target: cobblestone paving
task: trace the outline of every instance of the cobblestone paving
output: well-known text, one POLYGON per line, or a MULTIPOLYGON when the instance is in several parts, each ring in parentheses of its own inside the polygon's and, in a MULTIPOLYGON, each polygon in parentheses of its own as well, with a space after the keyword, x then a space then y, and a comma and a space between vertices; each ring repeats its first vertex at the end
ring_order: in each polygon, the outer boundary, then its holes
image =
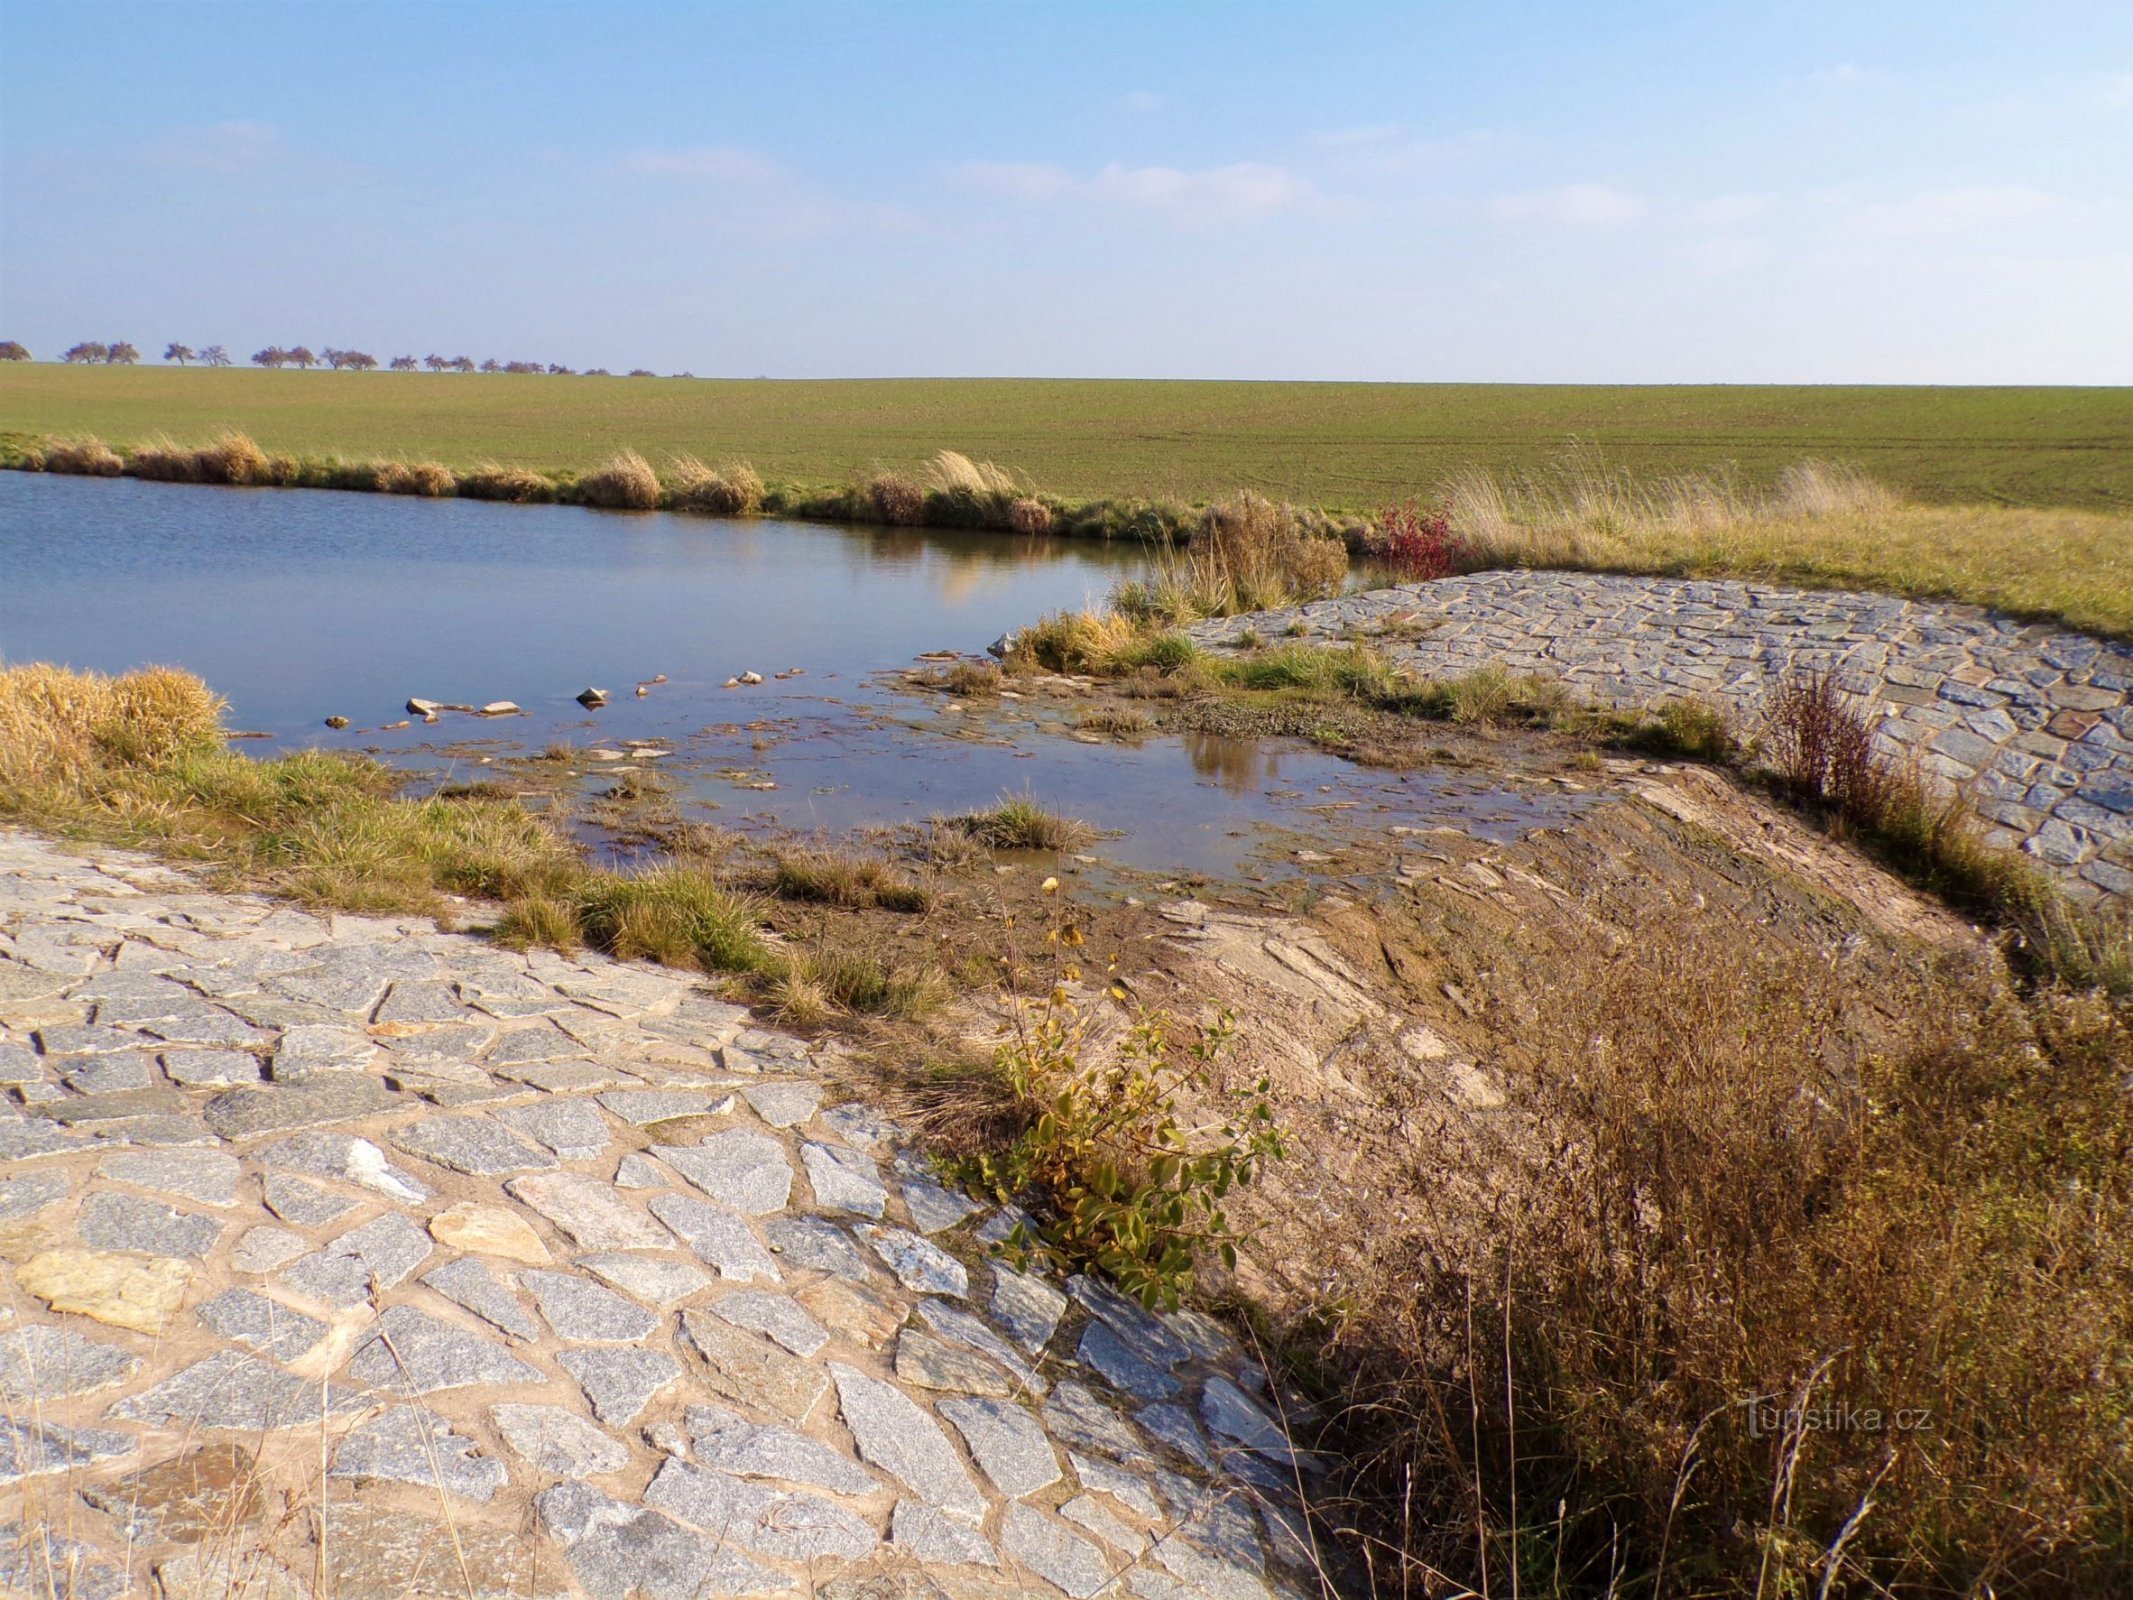
POLYGON ((0 1575, 0 1594, 384 1600, 419 1594, 669 1599, 797 1592, 843 1597, 1133 1594, 1159 1600, 1223 1600, 1302 1593, 1294 1457, 1263 1375, 1218 1325, 1192 1314, 1157 1316, 1083 1278, 1056 1284, 987 1259, 1013 1220, 931 1180, 879 1114, 827 1094, 808 1051, 680 974, 599 960, 513 954, 420 921, 312 916, 257 898, 211 894, 168 868, 0 833, 0 1225, 12 1291, 0 1301, 0 1575), (287 1495, 288 1462, 309 1463, 308 1487, 287 1495))
POLYGON ((1825 671, 1879 708, 1883 732, 1966 793, 1999 844, 2022 849, 2054 868, 2077 895, 2133 894, 2133 649, 1967 607, 1915 602, 1868 594, 1806 591, 1753 584, 1552 572, 1492 572, 1388 589, 1198 625, 1189 631, 1204 645, 1232 645, 1248 630, 1264 642, 1365 633, 1412 618, 1428 629, 1416 638, 1399 626, 1382 643, 1387 656, 1431 676, 1452 677, 1490 664, 1557 677, 1589 698, 1633 707, 1691 694, 1724 706, 1753 726, 1770 684, 1796 671, 1825 671))

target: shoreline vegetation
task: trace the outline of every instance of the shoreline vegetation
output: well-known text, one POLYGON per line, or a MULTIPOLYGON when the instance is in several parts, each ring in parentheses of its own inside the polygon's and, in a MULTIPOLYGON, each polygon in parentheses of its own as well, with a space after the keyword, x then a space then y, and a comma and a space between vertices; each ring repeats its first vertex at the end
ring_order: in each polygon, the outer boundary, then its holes
POLYGON ((1121 610, 1174 624, 1338 592, 1354 556, 1393 580, 1513 566, 1708 578, 1728 577, 1967 603, 2112 639, 2133 639, 2133 515, 2067 508, 1917 504, 1852 463, 1795 460, 1758 488, 1727 472, 1639 476, 1590 447, 1574 446, 1546 466, 1508 474, 1470 466, 1429 484, 1426 497, 1386 503, 1370 516, 1272 500, 1249 489, 1204 502, 1126 497, 1073 500, 1039 490, 1021 473, 944 448, 915 469, 882 469, 825 487, 769 479, 748 461, 673 454, 660 465, 627 448, 582 473, 489 463, 456 470, 439 460, 310 458, 266 451, 245 433, 227 429, 205 444, 181 444, 161 435, 121 450, 96 437, 0 436, 0 469, 226 486, 309 488, 727 517, 761 516, 914 529, 1140 541, 1156 553, 1157 577, 1121 596, 1121 610), (1241 521, 1274 528, 1244 541, 1251 552, 1282 546, 1274 568, 1239 568, 1226 530, 1241 521))

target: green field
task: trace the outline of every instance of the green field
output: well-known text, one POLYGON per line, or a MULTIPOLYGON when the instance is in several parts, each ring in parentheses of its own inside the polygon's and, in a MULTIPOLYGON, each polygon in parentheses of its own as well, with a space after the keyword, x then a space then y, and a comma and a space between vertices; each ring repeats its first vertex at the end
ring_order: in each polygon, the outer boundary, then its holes
POLYGON ((123 448, 162 433, 192 443, 232 426, 284 454, 439 460, 456 469, 487 461, 545 469, 585 469, 622 446, 661 462, 670 453, 749 460, 769 479, 823 486, 883 467, 910 468, 943 447, 1020 470, 1042 491, 1070 499, 1128 496, 1204 501, 1242 487, 1335 510, 1368 510, 1472 465, 1512 473, 1557 462, 1575 440, 1641 477, 1732 468, 1748 486, 1766 484, 1781 466, 1815 457, 1853 462, 1919 501, 2133 508, 2133 389, 1421 385, 1013 380, 765 381, 66 367, 43 363, 0 367, 0 435, 96 434, 123 448))

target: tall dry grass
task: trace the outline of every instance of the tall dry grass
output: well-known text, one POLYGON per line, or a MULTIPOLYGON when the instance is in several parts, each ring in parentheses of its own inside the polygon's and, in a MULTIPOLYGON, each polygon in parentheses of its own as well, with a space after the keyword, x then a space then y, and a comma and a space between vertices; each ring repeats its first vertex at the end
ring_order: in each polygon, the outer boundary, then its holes
POLYGON ((120 456, 100 439, 91 434, 76 438, 52 440, 44 447, 41 454, 42 469, 52 473, 109 477, 121 476, 125 465, 120 456))
POLYGON ((694 456, 676 456, 665 478, 665 502, 675 510, 730 516, 752 514, 762 508, 766 488, 760 476, 748 463, 735 461, 714 470, 694 456))
POLYGON ((1347 574, 1350 554, 1343 539, 1317 530, 1298 509, 1246 491, 1208 508, 1194 537, 1182 548, 1160 545, 1154 552, 1150 577, 1121 584, 1113 593, 1113 606, 1133 619, 1173 624, 1295 604, 1339 593, 1347 574))
POLYGON ((660 505, 661 487, 657 475, 649 463, 634 450, 623 450, 576 482, 576 495, 584 504, 605 509, 632 510, 654 510, 660 505))
POLYGON ((1345 1437, 1370 1454, 1355 1489, 1380 1593, 1441 1592, 1446 1573, 1483 1592, 1660 1596, 2104 1595, 2133 1584, 2133 1139, 2124 1111, 2127 1016, 2094 997, 2050 992, 2025 1005, 1985 962, 1913 960, 1893 974, 1852 965, 1845 951, 1782 946, 1730 918, 1654 913, 1622 922, 1619 939, 1561 938, 1540 981, 1489 1016, 1511 1113, 1475 1134, 1481 1149, 1420 1154, 1330 1332, 1322 1357, 1347 1375, 1345 1437))
POLYGON ((522 467, 507 467, 492 462, 483 464, 459 476, 457 492, 463 498, 519 504, 553 502, 557 497, 557 487, 553 481, 541 473, 522 467))

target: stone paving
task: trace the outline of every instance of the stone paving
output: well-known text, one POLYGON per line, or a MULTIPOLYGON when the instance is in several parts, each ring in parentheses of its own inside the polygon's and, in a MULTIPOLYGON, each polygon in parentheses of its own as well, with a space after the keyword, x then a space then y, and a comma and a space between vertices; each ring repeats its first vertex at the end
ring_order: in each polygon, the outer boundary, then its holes
POLYGON ((1290 636, 1349 636, 1394 626, 1382 643, 1384 654, 1429 676, 1450 678, 1490 664, 1556 677, 1589 698, 1632 707, 1684 696, 1707 698, 1754 726, 1770 684, 1795 672, 1823 671, 1876 706, 1884 734, 1966 793, 1999 844, 2035 855, 2079 896, 2133 895, 2133 649, 1964 606, 1916 602, 1863 593, 1805 591, 1757 584, 1556 572, 1499 571, 1407 585, 1197 625, 1188 631, 1204 646, 1233 646, 1247 632, 1270 644, 1290 636))
POLYGON ((1085 1278, 1054 1283, 991 1258, 1014 1218, 938 1184, 877 1112, 827 1093, 807 1044, 762 1028, 700 980, 643 966, 506 951, 422 921, 310 915, 260 898, 209 893, 170 868, 0 834, 0 1224, 0 1594, 36 1596, 389 1600, 411 1595, 551 1597, 1140 1595, 1155 1600, 1239 1600, 1312 1591, 1295 1487, 1316 1466, 1292 1451, 1264 1374, 1212 1320, 1150 1313, 1085 1278))

